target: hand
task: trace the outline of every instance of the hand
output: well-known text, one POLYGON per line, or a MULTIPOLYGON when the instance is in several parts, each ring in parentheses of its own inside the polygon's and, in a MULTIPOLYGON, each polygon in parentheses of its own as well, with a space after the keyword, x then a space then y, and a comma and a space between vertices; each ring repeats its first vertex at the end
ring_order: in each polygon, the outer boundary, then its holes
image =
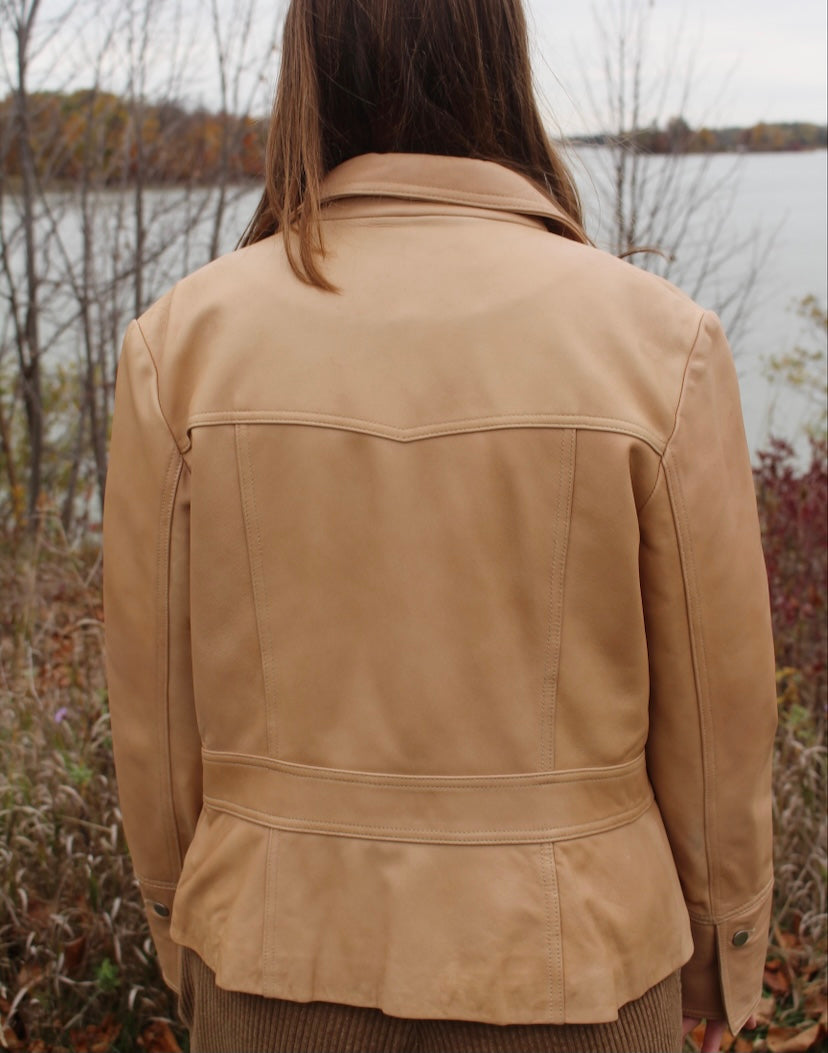
MULTIPOLYGON (((725 1020, 708 1020, 706 1026, 700 1053, 719 1053, 726 1025, 725 1020)), ((685 1036, 701 1022, 698 1018, 683 1017, 683 1035, 685 1036)), ((754 1014, 749 1017, 744 1026, 751 1031, 758 1026, 758 1017, 754 1014)))

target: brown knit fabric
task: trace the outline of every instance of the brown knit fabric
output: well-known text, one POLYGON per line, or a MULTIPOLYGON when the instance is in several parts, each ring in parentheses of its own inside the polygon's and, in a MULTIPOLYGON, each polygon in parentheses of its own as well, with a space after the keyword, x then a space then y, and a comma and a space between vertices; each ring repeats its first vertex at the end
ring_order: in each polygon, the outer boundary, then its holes
POLYGON ((179 1015, 190 1031, 190 1053, 625 1053, 677 1053, 682 1049, 680 972, 670 975, 638 999, 620 1008, 617 1022, 588 1025, 553 1025, 541 1024, 497 1025, 463 1020, 407 1019, 387 1015, 380 1010, 320 1001, 301 1003, 221 989, 215 985, 215 974, 193 950, 183 948, 179 1015))

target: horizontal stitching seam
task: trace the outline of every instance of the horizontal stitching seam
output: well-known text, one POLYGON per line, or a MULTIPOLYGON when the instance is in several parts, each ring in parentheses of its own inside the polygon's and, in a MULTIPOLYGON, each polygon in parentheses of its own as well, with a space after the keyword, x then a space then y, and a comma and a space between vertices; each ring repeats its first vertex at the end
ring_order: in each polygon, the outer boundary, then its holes
POLYGON ((432 781, 418 781, 429 777, 407 776, 391 776, 387 781, 370 777, 362 779, 344 775, 286 769, 275 765, 237 758, 218 758, 203 752, 202 756, 206 764, 216 764, 269 771, 294 777, 337 782, 353 785, 370 785, 393 789, 444 789, 457 790, 496 789, 516 784, 532 787, 558 783, 601 781, 635 774, 638 767, 643 767, 644 763, 641 755, 628 762, 609 769, 595 769, 596 775, 589 769, 572 769, 571 775, 563 771, 547 773, 546 779, 543 773, 523 773, 487 776, 444 776, 444 780, 455 779, 459 782, 432 781), (503 782, 462 785, 459 779, 484 779, 501 780, 503 782), (405 782, 405 778, 412 779, 410 783, 405 782))
MULTIPOLYGON (((467 791, 496 790, 504 789, 504 785, 445 785, 437 783, 425 784, 393 784, 366 780, 340 779, 333 777, 319 776, 302 773, 285 772, 278 769, 259 769, 294 778, 308 779, 323 782, 343 783, 352 786, 374 787, 394 791, 400 790, 420 792, 438 790, 445 790, 453 792, 467 791)), ((586 782, 607 781, 626 778, 636 773, 631 771, 581 780, 574 779, 564 779, 522 783, 516 782, 506 783, 505 787, 511 789, 534 789, 552 785, 567 785, 581 781, 586 782)), ((238 767, 246 767, 241 764, 237 764, 238 767)))
POLYGON ((454 212, 447 211, 390 212, 373 213, 366 211, 344 215, 323 214, 322 218, 325 223, 352 222, 358 221, 374 225, 405 219, 434 219, 475 220, 484 219, 490 221, 508 223, 525 227, 543 232, 547 231, 539 215, 515 214, 517 213, 481 214, 485 210, 478 209, 477 213, 456 211, 457 205, 454 212), (533 221, 541 220, 540 226, 533 221))
POLYGON ((166 889, 177 889, 177 882, 158 881, 146 878, 136 873, 136 877, 140 884, 166 889))
POLYGON ((700 915, 688 910, 688 914, 691 920, 699 924, 714 926, 736 918, 751 911, 764 902, 772 890, 775 881, 772 876, 762 889, 752 899, 725 913, 711 916, 700 915))
POLYGON ((344 197, 368 195, 391 197, 396 194, 415 195, 426 200, 443 200, 447 203, 458 201, 463 203, 476 201, 509 203, 519 208, 542 209, 544 213, 559 218, 567 218, 563 212, 541 198, 518 197, 511 193, 460 191, 435 185, 399 183, 378 183, 354 182, 327 195, 323 193, 321 201, 342 199, 344 197))
MULTIPOLYGON (((300 823, 323 825, 351 830, 359 830, 406 834, 418 834, 422 836, 441 833, 430 828, 385 826, 374 824, 357 823, 321 818, 310 819, 306 816, 275 815, 247 806, 237 806, 220 798, 204 795, 204 802, 217 810, 243 817, 247 814, 273 820, 282 820, 300 823)), ((652 795, 648 795, 647 800, 601 820, 594 820, 568 827, 564 826, 551 827, 545 826, 513 827, 486 829, 464 829, 457 832, 454 836, 461 836, 527 834, 557 831, 574 830, 612 829, 628 817, 643 813, 652 804, 652 795), (605 823, 614 824, 605 827, 605 823)))
POLYGON ((577 426, 585 430, 596 430, 628 435, 646 443, 660 455, 665 442, 644 428, 611 418, 598 418, 577 414, 555 414, 517 413, 494 417, 478 417, 460 418, 442 423, 401 427, 368 418, 356 418, 299 411, 277 411, 238 410, 208 412, 192 415, 186 428, 237 422, 244 423, 294 423, 332 427, 352 425, 375 425, 386 433, 383 437, 396 438, 405 441, 470 431, 527 426, 533 421, 540 427, 572 427, 573 422, 578 422, 577 426), (472 424, 476 427, 456 427, 472 424))

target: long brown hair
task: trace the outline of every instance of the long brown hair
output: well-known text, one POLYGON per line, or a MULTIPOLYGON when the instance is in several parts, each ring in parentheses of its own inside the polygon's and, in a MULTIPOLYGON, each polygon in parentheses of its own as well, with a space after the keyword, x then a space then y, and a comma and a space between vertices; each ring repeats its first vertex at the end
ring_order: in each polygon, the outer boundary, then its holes
POLYGON ((265 191, 239 245, 250 245, 280 230, 298 229, 298 256, 293 238, 284 238, 291 267, 302 281, 332 290, 318 263, 324 252, 321 229, 320 182, 329 171, 349 158, 365 153, 405 152, 471 157, 498 162, 528 177, 583 230, 581 205, 573 178, 545 132, 533 90, 527 29, 522 0, 291 0, 285 21, 280 72, 267 143, 265 191))

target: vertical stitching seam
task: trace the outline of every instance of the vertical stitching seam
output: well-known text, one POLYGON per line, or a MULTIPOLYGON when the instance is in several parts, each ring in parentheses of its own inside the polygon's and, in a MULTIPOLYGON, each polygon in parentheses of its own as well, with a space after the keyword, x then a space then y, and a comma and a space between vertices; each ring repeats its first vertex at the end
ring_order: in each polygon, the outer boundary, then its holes
POLYGON ((269 829, 266 844, 265 899, 262 939, 263 989, 270 994, 274 980, 274 972, 276 913, 275 907, 278 882, 278 848, 279 834, 275 829, 269 829))
POLYGON ((560 477, 555 511, 556 521, 556 535, 553 548, 549 603, 549 626, 546 643, 544 685, 545 717, 541 740, 542 745, 541 768, 550 771, 555 765, 556 741, 555 730, 557 707, 557 694, 560 660, 566 568, 574 483, 577 431, 570 430, 564 439, 566 446, 564 453, 565 465, 560 477))
POLYGON ((556 844, 552 841, 548 846, 551 865, 550 872, 554 886, 554 921, 557 938, 556 951, 556 963, 559 979, 559 999, 553 1001, 553 1009, 557 1009, 559 1021, 564 1022, 566 1018, 566 999, 564 979, 563 956, 563 939, 561 909, 557 875, 556 844))
MULTIPOLYGON (((554 767, 555 749, 555 730, 565 577, 573 496, 577 439, 577 430, 571 429, 563 433, 561 465, 554 510, 554 527, 547 604, 548 627, 544 652, 544 672, 541 703, 540 766, 544 771, 554 767)), ((540 849, 541 871, 544 891, 550 1015, 553 1021, 563 1021, 565 1017, 565 999, 560 902, 554 845, 542 844, 540 849)))
POLYGON ((707 856, 708 892, 712 914, 718 901, 717 879, 712 848, 716 826, 715 799, 711 791, 711 783, 716 779, 716 762, 711 724, 712 717, 709 711, 710 688, 708 678, 703 632, 699 616, 699 605, 696 593, 696 564, 691 539, 686 529, 687 513, 680 475, 672 470, 669 460, 665 457, 665 477, 673 511, 686 597, 689 633, 696 681, 696 693, 700 724, 705 822, 705 845, 707 856))
POLYGON ((164 477, 162 504, 159 519, 156 562, 156 609, 158 613, 156 628, 156 678, 158 697, 162 704, 163 718, 158 721, 159 755, 164 761, 165 792, 162 798, 166 821, 164 825, 168 852, 177 878, 182 864, 173 794, 172 760, 170 745, 169 652, 169 618, 170 614, 169 593, 169 565, 173 510, 181 473, 182 461, 179 449, 175 446, 170 455, 164 477))
POLYGON ((553 1021, 555 1016, 554 975, 552 963, 555 956, 554 951, 552 904, 553 898, 557 899, 556 890, 552 888, 553 879, 551 873, 554 863, 549 857, 547 843, 539 844, 540 867, 544 894, 545 921, 547 960, 548 1009, 553 1021))
POLYGON ((254 605, 264 686, 266 746, 268 755, 274 757, 278 756, 278 730, 275 697, 274 663, 271 646, 271 623, 269 603, 264 580, 261 531, 255 495, 252 466, 247 439, 247 425, 236 424, 235 431, 237 461, 242 508, 248 552, 248 560, 254 596, 254 605))

